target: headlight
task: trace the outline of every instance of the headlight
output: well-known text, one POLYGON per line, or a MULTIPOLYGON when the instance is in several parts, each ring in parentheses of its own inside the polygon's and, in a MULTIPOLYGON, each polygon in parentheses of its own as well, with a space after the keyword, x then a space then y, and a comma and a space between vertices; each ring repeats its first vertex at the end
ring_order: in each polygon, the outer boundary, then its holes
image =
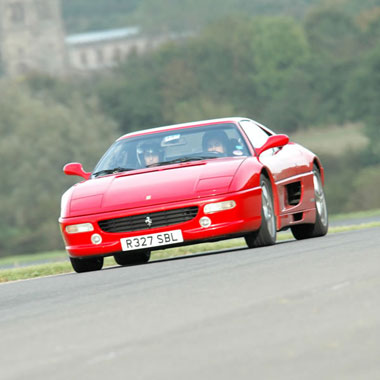
POLYGON ((94 229, 93 225, 90 223, 82 223, 84 224, 70 225, 66 226, 65 229, 68 234, 71 234, 80 233, 93 231, 94 229))
POLYGON ((232 200, 228 201, 206 204, 204 207, 204 213, 207 214, 213 213, 226 210, 232 209, 236 206, 236 202, 232 200))

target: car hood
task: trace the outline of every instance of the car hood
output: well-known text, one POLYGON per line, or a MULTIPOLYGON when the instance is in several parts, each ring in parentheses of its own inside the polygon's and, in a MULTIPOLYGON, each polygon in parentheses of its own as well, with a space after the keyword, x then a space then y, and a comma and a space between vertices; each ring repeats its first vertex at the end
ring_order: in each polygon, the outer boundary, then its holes
POLYGON ((104 212, 108 212, 157 205, 172 202, 195 199, 205 196, 211 196, 226 193, 236 172, 245 158, 222 158, 204 161, 199 161, 158 167, 121 173, 93 179, 75 185, 71 190, 71 196, 66 200, 66 205, 62 210, 62 217, 69 217, 80 216, 104 212))

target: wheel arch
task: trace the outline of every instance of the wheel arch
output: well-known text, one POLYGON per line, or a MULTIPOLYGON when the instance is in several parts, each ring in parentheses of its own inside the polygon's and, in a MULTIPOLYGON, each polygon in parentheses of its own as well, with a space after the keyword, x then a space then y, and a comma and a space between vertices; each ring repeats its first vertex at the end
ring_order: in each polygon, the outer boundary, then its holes
POLYGON ((270 181, 272 190, 273 199, 275 212, 276 218, 276 227, 278 231, 279 229, 279 223, 280 217, 279 219, 280 214, 279 197, 276 184, 275 183, 274 179, 270 171, 267 167, 263 167, 261 171, 261 175, 263 175, 270 181))
POLYGON ((324 169, 321 163, 321 162, 317 156, 315 156, 313 160, 313 167, 316 166, 319 172, 321 177, 322 182, 323 186, 325 182, 324 169))

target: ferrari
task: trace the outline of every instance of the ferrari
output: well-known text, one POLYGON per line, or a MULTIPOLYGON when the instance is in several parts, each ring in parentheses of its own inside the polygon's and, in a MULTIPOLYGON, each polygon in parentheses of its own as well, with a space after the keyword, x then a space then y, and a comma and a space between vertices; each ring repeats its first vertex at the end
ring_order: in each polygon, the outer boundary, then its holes
POLYGON ((80 163, 69 163, 64 166, 64 174, 82 177, 82 181, 69 188, 62 196, 59 222, 64 242, 74 270, 78 273, 99 270, 103 267, 104 256, 113 256, 117 264, 125 266, 148 262, 153 250, 239 237, 243 237, 249 248, 268 246, 275 244, 278 231, 290 229, 296 240, 324 236, 328 230, 328 215, 324 191, 324 169, 318 156, 300 145, 290 141, 287 135, 275 133, 260 123, 246 118, 232 117, 179 124, 138 131, 124 135, 115 141, 99 161, 92 172, 86 172, 80 163))

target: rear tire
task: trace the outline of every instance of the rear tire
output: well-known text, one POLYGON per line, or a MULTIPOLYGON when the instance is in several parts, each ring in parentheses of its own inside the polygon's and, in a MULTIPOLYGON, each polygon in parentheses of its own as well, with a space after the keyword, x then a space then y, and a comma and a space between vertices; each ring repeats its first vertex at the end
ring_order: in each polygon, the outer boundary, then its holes
POLYGON ((249 248, 253 248, 272 245, 276 243, 276 237, 277 233, 276 228, 276 216, 274 210, 273 194, 271 184, 268 178, 261 174, 260 183, 262 190, 261 214, 262 220, 260 228, 258 231, 254 231, 245 236, 245 241, 249 248))
POLYGON ((104 260, 102 256, 97 258, 80 259, 76 258, 70 258, 71 263, 73 268, 75 272, 80 273, 94 271, 100 270, 102 269, 104 260))
POLYGON ((116 263, 122 266, 136 265, 145 263, 149 261, 151 254, 152 253, 148 250, 145 250, 141 251, 137 251, 118 253, 114 255, 114 260, 115 258, 116 263))
POLYGON ((328 217, 327 206, 320 174, 319 170, 314 164, 313 173, 313 177, 315 197, 316 219, 315 224, 304 224, 292 226, 291 229, 293 236, 298 240, 323 236, 327 234, 328 230, 328 217))

